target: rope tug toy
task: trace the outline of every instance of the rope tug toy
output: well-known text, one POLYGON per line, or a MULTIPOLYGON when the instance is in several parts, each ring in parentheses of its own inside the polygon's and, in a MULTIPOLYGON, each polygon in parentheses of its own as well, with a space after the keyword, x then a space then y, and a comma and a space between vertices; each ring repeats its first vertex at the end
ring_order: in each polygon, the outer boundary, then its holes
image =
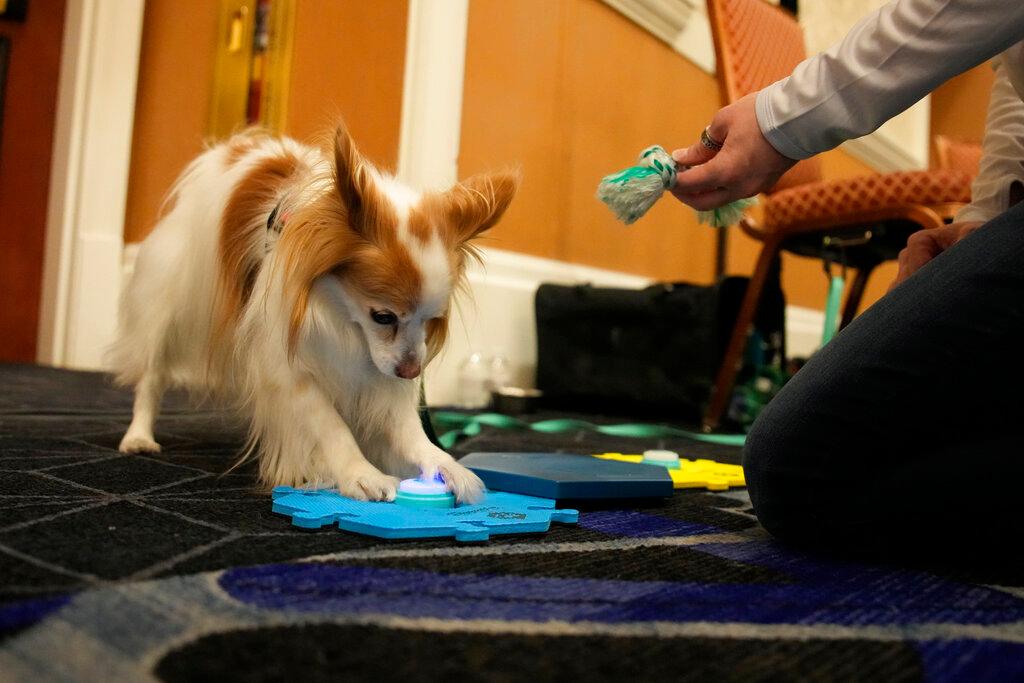
MULTIPOLYGON (((644 215, 666 191, 672 188, 676 181, 677 165, 674 159, 658 144, 642 150, 637 165, 604 177, 598 187, 597 197, 609 207, 618 219, 629 225, 644 215)), ((714 227, 725 227, 738 222, 746 208, 757 202, 755 198, 740 199, 710 211, 697 211, 698 221, 714 227)))

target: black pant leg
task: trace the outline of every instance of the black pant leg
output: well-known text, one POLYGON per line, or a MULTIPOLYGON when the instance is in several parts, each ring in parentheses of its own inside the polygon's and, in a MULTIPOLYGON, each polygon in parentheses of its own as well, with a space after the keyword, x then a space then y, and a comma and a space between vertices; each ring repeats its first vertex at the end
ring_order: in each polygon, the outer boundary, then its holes
MULTIPOLYGON (((749 434, 743 460, 754 509, 765 528, 779 537, 796 540, 826 540, 833 543, 897 543, 927 527, 961 535, 1019 507, 1019 489, 1024 470, 1024 438, 1019 434, 1024 420, 1024 204, 999 216, 932 261, 856 319, 808 362, 761 414, 749 434)), ((1024 519, 1018 529, 1009 531, 1024 540, 1024 519)))

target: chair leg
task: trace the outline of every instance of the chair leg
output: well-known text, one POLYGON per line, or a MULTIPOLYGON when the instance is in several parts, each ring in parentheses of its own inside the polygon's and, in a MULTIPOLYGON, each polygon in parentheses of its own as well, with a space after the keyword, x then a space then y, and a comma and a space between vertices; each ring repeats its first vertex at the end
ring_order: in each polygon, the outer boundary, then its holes
POLYGON ((863 267, 858 269, 845 303, 843 308, 840 329, 846 327, 856 316, 869 278, 877 264, 868 264, 863 267))
POLYGON ((737 374, 739 370, 750 326, 754 319, 767 278, 780 251, 780 241, 772 240, 764 243, 754 272, 750 280, 743 300, 721 365, 718 371, 708 406, 702 422, 702 430, 709 432, 717 428, 728 405, 737 374))

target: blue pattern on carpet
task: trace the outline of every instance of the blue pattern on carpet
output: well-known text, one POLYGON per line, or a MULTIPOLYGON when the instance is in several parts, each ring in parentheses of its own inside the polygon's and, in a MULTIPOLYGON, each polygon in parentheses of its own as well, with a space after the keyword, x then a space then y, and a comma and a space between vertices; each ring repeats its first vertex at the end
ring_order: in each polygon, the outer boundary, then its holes
POLYGON ((21 601, 0 605, 0 633, 29 626, 43 619, 66 604, 70 599, 69 594, 56 597, 21 601))
POLYGON ((1024 621, 1024 600, 994 589, 957 583, 914 572, 814 572, 797 583, 777 585, 718 584, 518 577, 437 573, 318 563, 267 566, 229 570, 220 579, 220 585, 235 599, 264 608, 333 613, 380 613, 411 617, 621 623, 638 621, 785 624, 828 624, 852 626, 951 623, 997 624, 1024 621))
POLYGON ((584 528, 612 535, 636 538, 647 538, 671 536, 687 536, 720 533, 722 529, 704 523, 668 518, 653 514, 629 510, 602 510, 591 512, 581 513, 578 524, 584 528))
POLYGON ((924 667, 924 678, 931 683, 956 683, 962 681, 1024 681, 1024 643, 969 640, 933 640, 917 643, 924 667))

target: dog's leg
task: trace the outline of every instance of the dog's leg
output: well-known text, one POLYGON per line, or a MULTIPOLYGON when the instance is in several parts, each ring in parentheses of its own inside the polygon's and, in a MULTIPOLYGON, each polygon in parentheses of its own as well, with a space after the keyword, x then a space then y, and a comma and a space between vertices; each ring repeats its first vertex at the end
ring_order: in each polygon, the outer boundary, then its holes
POLYGON ((388 438, 393 456, 398 458, 401 464, 395 469, 402 470, 414 469, 414 476, 430 477, 438 472, 459 501, 472 503, 480 500, 485 486, 477 475, 459 463, 449 454, 431 443, 424 432, 416 406, 413 404, 400 410, 396 409, 388 438))
MULTIPOLYGON (((394 500, 398 480, 381 472, 367 460, 348 425, 339 414, 329 396, 310 378, 303 378, 292 385, 287 402, 289 418, 314 439, 319 458, 316 466, 316 478, 334 481, 342 495, 359 500, 394 500)), ((294 459, 300 457, 300 453, 290 452, 286 442, 280 456, 282 466, 285 459, 294 459)), ((279 402, 277 409, 283 408, 279 402)))
POLYGON ((160 403, 165 387, 163 379, 157 372, 151 370, 146 372, 136 386, 133 409, 133 416, 130 426, 119 444, 119 450, 124 453, 159 452, 161 448, 154 438, 153 425, 159 410, 160 403))

